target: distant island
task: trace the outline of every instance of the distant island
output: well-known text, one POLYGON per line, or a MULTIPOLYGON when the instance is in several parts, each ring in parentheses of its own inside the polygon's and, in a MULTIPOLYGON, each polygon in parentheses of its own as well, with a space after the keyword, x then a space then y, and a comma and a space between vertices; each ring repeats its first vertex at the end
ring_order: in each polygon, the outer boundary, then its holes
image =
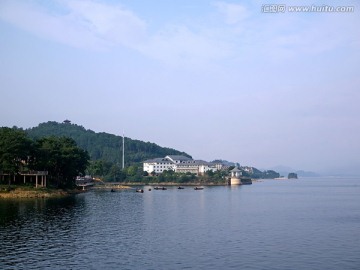
POLYGON ((288 175, 288 179, 298 179, 298 175, 295 173, 289 173, 288 175))

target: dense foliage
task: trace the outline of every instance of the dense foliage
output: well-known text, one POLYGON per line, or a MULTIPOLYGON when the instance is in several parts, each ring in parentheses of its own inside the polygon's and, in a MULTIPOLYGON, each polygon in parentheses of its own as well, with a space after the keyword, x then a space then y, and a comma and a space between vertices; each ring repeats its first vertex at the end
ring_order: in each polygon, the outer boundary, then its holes
POLYGON ((64 137, 56 137, 52 136, 42 138, 36 141, 36 158, 33 166, 35 169, 48 171, 50 175, 56 179, 56 186, 69 186, 73 185, 75 177, 81 174, 84 174, 87 167, 88 166, 89 156, 87 152, 77 146, 75 141, 70 138, 64 137))
POLYGON ((16 181, 16 175, 22 172, 26 172, 34 170, 39 171, 48 171, 49 175, 49 184, 59 187, 72 187, 75 183, 75 177, 80 174, 84 174, 88 164, 89 156, 87 152, 77 146, 75 141, 70 138, 62 137, 46 137, 36 140, 31 140, 24 131, 13 128, 2 127, 0 130, 0 174, 8 176, 7 181, 16 181))
POLYGON ((33 142, 27 138, 26 133, 20 130, 4 127, 0 129, 0 172, 6 174, 13 175, 20 171, 24 162, 28 163, 31 162, 31 155, 33 151, 33 142))

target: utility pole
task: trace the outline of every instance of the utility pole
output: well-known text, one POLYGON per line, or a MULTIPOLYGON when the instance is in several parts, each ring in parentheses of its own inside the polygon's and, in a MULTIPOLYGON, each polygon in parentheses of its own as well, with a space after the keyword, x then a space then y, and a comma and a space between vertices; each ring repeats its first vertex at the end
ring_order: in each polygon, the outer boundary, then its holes
POLYGON ((124 142, 125 136, 124 138, 124 133, 123 131, 122 145, 122 169, 124 169, 124 163, 125 165, 124 160, 124 142))

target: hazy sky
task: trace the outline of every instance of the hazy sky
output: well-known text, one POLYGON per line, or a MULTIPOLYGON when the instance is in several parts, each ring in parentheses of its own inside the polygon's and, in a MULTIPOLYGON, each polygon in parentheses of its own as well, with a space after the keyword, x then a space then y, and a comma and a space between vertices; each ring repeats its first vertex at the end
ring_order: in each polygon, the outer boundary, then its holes
POLYGON ((298 169, 335 172, 343 169, 356 170, 360 167, 360 8, 358 1, 248 1, 169 0, 145 1, 135 0, 83 1, 61 0, 48 1, 42 0, 34 1, 0 0, 0 126, 32 127, 49 120, 61 122, 66 119, 92 130, 121 135, 124 129, 126 136, 185 151, 197 159, 211 160, 219 158, 261 168, 268 168, 282 164, 298 169), (354 12, 289 12, 288 4, 284 13, 263 13, 262 8, 267 4, 281 4, 288 2, 292 5, 341 6, 353 6, 354 12))

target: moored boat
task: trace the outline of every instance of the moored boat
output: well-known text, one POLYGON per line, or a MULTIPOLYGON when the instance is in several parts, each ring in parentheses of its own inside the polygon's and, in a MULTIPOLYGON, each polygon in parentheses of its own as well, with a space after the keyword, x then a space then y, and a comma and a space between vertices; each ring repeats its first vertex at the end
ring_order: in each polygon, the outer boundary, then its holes
POLYGON ((156 187, 153 189, 158 190, 167 190, 167 188, 163 187, 156 187))

